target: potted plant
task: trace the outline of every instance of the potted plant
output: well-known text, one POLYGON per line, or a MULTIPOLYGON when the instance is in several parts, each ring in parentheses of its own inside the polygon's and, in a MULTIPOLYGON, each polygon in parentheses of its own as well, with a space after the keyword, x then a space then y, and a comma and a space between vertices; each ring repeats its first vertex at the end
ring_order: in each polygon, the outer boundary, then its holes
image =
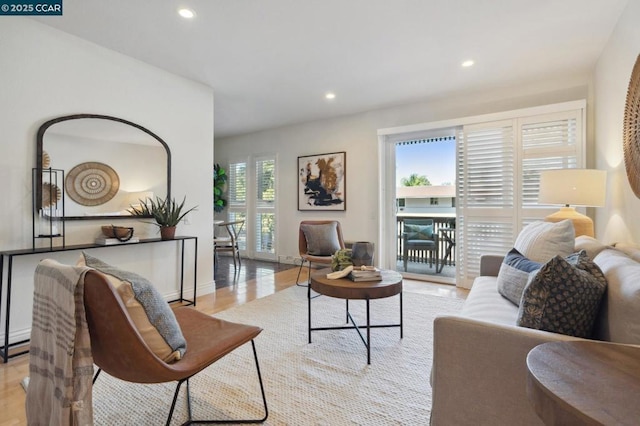
POLYGON ((179 205, 175 200, 168 197, 164 199, 157 197, 156 200, 149 198, 145 200, 140 200, 140 205, 130 209, 133 216, 152 217, 155 221, 154 225, 158 226, 160 230, 161 239, 165 240, 174 238, 176 225, 189 213, 197 208, 195 206, 184 211, 186 196, 179 205))
POLYGON ((214 169, 214 212, 222 212, 227 203, 227 200, 223 198, 223 195, 228 176, 227 175, 225 169, 220 166, 219 164, 215 164, 214 169))

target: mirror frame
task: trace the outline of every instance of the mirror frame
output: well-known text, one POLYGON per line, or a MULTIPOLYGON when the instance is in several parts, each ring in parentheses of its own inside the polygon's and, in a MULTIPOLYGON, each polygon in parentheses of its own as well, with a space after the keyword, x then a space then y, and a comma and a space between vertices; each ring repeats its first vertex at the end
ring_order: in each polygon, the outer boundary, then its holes
MULTIPOLYGON (((171 196, 171 152, 169 147, 164 140, 154 133, 142 126, 128 120, 112 116, 96 114, 87 114, 83 113, 58 117, 47 121, 39 127, 36 140, 36 155, 35 208, 37 213, 42 207, 42 177, 43 169, 42 164, 43 154, 43 141, 46 130, 54 124, 66 121, 78 119, 102 119, 109 120, 125 124, 131 126, 140 130, 157 140, 165 149, 167 156, 167 184, 166 195, 169 200, 171 196)), ((60 219, 67 220, 89 220, 116 219, 134 219, 140 217, 117 215, 92 215, 90 216, 65 216, 60 219)))

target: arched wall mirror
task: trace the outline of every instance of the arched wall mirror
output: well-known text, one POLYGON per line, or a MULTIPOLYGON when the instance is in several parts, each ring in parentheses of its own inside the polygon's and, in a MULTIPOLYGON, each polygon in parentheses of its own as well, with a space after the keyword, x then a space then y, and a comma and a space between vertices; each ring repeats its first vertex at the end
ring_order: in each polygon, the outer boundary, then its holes
POLYGON ((37 212, 51 203, 51 197, 60 197, 61 210, 56 210, 54 215, 70 220, 77 220, 131 218, 128 209, 142 199, 149 197, 170 197, 171 179, 171 153, 166 143, 151 131, 133 122, 110 116, 90 114, 78 114, 54 118, 40 126, 37 136, 37 153, 35 173, 35 205, 37 212), (55 185, 51 180, 51 170, 57 171, 55 185))

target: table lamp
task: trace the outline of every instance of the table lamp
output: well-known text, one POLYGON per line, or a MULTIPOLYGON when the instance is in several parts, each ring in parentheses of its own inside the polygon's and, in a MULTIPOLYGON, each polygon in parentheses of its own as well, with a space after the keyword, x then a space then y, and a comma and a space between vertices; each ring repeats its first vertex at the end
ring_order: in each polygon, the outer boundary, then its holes
POLYGON ((130 192, 126 198, 127 202, 127 206, 126 210, 129 211, 132 209, 136 210, 140 210, 141 206, 141 202, 145 202, 149 199, 154 200, 154 193, 151 191, 139 191, 137 192, 130 192))
POLYGON ((538 201, 539 204, 559 204, 564 206, 557 212, 545 217, 545 221, 552 222, 557 222, 567 219, 572 219, 576 236, 582 235, 595 236, 593 222, 590 218, 576 211, 573 206, 603 207, 605 202, 606 171, 590 169, 560 169, 541 171, 538 201))

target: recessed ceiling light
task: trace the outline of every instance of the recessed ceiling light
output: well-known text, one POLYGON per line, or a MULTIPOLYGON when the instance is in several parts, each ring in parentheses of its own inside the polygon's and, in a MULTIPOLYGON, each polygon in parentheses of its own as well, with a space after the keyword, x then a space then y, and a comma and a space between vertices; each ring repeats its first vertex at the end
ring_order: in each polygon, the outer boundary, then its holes
POLYGON ((196 15, 194 11, 190 9, 184 8, 182 8, 178 10, 178 14, 182 17, 187 19, 191 19, 195 17, 196 15))
POLYGON ((330 92, 325 94, 325 98, 329 100, 335 99, 336 95, 333 93, 330 92))
POLYGON ((467 60, 463 62, 462 63, 462 67, 470 67, 474 65, 474 61, 472 60, 467 60))

